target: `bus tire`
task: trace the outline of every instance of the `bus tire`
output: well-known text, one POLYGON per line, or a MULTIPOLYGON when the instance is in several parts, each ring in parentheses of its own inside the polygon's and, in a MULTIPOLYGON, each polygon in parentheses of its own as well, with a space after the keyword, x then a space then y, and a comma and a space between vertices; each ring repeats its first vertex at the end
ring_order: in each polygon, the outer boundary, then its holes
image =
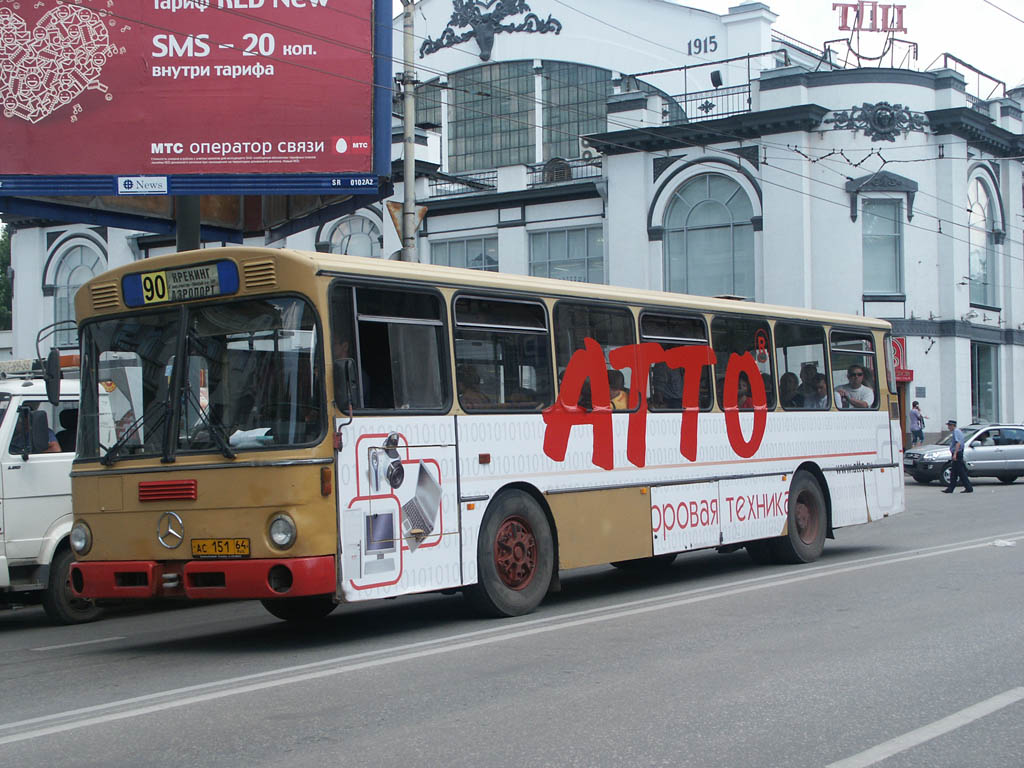
POLYGON ((670 567, 677 557, 677 553, 666 553, 649 557, 620 561, 616 561, 609 563, 615 568, 627 571, 636 572, 660 572, 670 567))
POLYGON ((825 500, 817 479, 807 471, 798 471, 794 476, 790 488, 786 535, 773 541, 774 554, 779 562, 796 564, 813 562, 821 556, 827 531, 827 510, 825 500))
POLYGON ((50 565, 48 582, 42 597, 42 602, 45 612, 52 621, 66 625, 90 622, 96 620, 103 611, 93 601, 75 597, 71 590, 70 577, 70 567, 74 559, 71 549, 61 545, 56 552, 50 565))
POLYGON ((311 623, 316 622, 324 618, 334 610, 337 604, 334 600, 332 595, 316 595, 302 597, 261 599, 262 606, 273 616, 284 621, 296 623, 311 623))
POLYGON ((771 539, 755 540, 748 542, 744 545, 748 555, 753 562, 760 565, 768 565, 778 563, 775 552, 775 540, 771 539))
POLYGON ((489 505, 481 526, 477 550, 477 583, 466 587, 464 592, 471 606, 481 614, 492 617, 511 617, 529 613, 538 606, 548 591, 555 568, 553 539, 547 517, 535 499, 523 490, 511 489, 503 492, 489 505))

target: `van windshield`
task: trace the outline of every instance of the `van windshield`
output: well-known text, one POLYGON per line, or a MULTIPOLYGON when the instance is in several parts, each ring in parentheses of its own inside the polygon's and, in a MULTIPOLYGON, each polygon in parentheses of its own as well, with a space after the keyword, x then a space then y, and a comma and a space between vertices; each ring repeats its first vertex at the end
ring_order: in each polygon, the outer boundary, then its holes
POLYGON ((82 328, 82 402, 79 420, 78 458, 102 458, 106 464, 126 457, 159 456, 170 458, 177 453, 218 452, 229 457, 243 450, 310 444, 322 438, 325 419, 320 334, 314 309, 304 300, 289 297, 252 299, 213 305, 188 306, 92 322, 82 328))

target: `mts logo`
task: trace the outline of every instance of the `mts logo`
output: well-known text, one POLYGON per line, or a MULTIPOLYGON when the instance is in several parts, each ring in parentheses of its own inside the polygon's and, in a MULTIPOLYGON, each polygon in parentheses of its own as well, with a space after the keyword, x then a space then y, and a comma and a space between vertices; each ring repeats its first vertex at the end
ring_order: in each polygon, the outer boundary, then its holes
POLYGON ((903 16, 906 5, 882 4, 873 0, 861 0, 855 3, 833 3, 832 9, 840 11, 839 30, 848 31, 896 32, 906 33, 903 16))

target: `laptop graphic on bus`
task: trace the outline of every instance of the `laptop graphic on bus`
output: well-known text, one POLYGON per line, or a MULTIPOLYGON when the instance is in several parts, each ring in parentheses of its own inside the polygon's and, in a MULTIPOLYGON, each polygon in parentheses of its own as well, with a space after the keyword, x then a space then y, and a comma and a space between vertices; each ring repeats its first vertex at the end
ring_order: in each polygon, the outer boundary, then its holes
POLYGON ((441 486, 421 460, 418 465, 416 490, 414 494, 402 507, 402 526, 403 536, 412 552, 433 532, 439 511, 441 486))

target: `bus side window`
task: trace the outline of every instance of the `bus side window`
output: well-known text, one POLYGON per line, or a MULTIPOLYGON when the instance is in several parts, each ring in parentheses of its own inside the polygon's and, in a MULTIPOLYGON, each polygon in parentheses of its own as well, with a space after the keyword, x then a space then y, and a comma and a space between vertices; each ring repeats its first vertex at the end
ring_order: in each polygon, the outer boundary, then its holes
MULTIPOLYGON (((591 305, 559 300, 554 309, 554 322, 556 362, 559 373, 559 384, 573 354, 585 346, 585 339, 590 338, 600 345, 604 353, 606 369, 611 367, 608 361, 609 353, 620 347, 635 344, 636 340, 632 313, 627 309, 591 305)), ((591 397, 593 382, 588 380, 580 398, 579 405, 586 408, 592 408, 591 397)), ((632 390, 631 371, 625 367, 623 384, 626 390, 632 390)), ((601 375, 607 377, 607 370, 601 375)))
MULTIPOLYGON (((686 346, 708 346, 708 334, 705 320, 698 316, 683 316, 650 312, 645 311, 640 317, 640 329, 641 343, 648 342, 658 343, 665 350, 686 346)), ((664 361, 651 365, 648 392, 649 407, 655 411, 681 411, 682 399, 686 372, 681 368, 670 368, 664 361)), ((706 365, 701 372, 699 399, 699 406, 702 411, 710 410, 712 406, 711 367, 706 365)))
POLYGON ((868 333, 832 329, 830 337, 830 352, 834 394, 837 407, 843 408, 876 410, 879 406, 877 369, 873 335, 868 333))
POLYGON ((549 406, 553 401, 553 387, 547 315, 543 304, 536 301, 522 301, 465 295, 456 297, 454 303, 456 386, 459 402, 465 411, 510 410, 534 411, 549 406))
POLYGON ((779 405, 785 409, 828 409, 830 405, 830 389, 826 376, 826 346, 824 329, 820 326, 786 321, 777 321, 774 328, 775 334, 776 363, 779 376, 779 405))
MULTIPOLYGON (((756 389, 764 388, 767 409, 774 409, 776 402, 771 354, 772 348, 770 327, 766 320, 740 316, 716 316, 712 321, 712 345, 716 356, 715 373, 718 386, 718 406, 725 409, 725 394, 723 385, 726 378, 730 358, 734 354, 747 359, 747 370, 755 369, 762 385, 756 389)), ((742 410, 752 410, 757 403, 754 386, 744 369, 739 375, 737 405, 742 410)))

